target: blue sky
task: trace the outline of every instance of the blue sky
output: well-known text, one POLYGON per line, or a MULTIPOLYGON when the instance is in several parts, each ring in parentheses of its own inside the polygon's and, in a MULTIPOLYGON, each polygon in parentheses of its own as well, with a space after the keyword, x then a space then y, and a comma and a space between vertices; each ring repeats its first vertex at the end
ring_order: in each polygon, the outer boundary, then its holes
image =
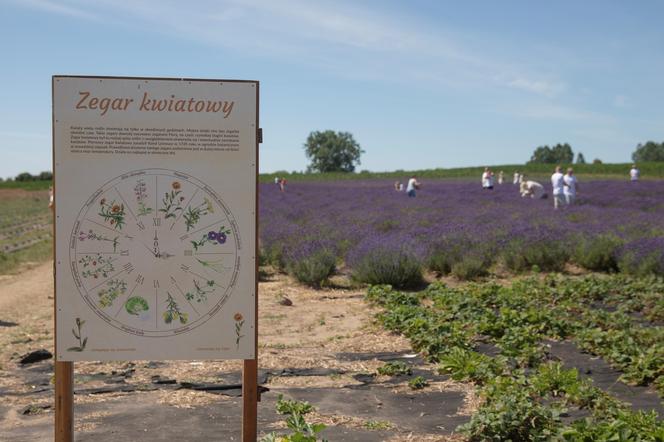
POLYGON ((22 171, 37 172, 51 169, 51 75, 58 74, 252 79, 261 81, 261 122, 266 140, 261 148, 261 171, 304 170, 307 164, 302 145, 311 130, 351 131, 365 151, 360 169, 389 170, 526 162, 536 145, 568 142, 588 159, 599 158, 606 162, 628 162, 637 142, 664 140, 664 27, 664 1, 569 1, 547 2, 517 1, 382 1, 230 0, 208 1, 143 0, 0 0, 0 177, 13 176, 22 171))

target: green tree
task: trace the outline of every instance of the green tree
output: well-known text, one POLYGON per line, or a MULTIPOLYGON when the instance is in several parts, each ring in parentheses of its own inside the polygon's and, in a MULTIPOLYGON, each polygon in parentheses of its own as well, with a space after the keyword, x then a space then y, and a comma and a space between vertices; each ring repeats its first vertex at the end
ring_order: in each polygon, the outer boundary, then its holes
POLYGON ((31 181, 35 181, 35 177, 28 172, 24 172, 22 173, 21 173, 15 177, 15 181, 24 182, 31 181))
POLYGON ((327 130, 322 132, 316 131, 310 133, 304 145, 306 156, 311 162, 308 167, 308 171, 319 172, 353 172, 356 165, 360 164, 360 156, 364 152, 349 132, 335 132, 331 130, 327 130))
POLYGON ((580 152, 578 152, 576 159, 576 164, 586 164, 586 161, 584 155, 580 152))
POLYGON ((592 163, 595 164, 603 164, 602 160, 598 158, 595 158, 592 163))
POLYGON ((644 144, 639 143, 636 149, 632 155, 632 160, 635 162, 659 162, 664 161, 664 142, 660 143, 657 143, 653 141, 649 141, 644 144))
POLYGON ((40 173, 38 177, 38 180, 52 180, 53 176, 52 172, 48 171, 44 171, 40 173))
POLYGON ((546 145, 537 147, 530 159, 529 163, 537 163, 556 164, 573 163, 574 155, 571 146, 567 143, 561 144, 559 143, 552 147, 546 145))

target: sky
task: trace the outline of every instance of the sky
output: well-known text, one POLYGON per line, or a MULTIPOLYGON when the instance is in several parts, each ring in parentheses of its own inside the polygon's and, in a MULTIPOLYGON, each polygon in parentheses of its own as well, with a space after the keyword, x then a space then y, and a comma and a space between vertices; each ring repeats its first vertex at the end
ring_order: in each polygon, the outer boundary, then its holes
POLYGON ((643 0, 636 2, 601 0, 541 2, 523 1, 409 1, 219 0, 211 1, 145 0, 0 0, 0 177, 51 170, 51 78, 52 74, 239 79, 260 80, 260 118, 265 140, 260 149, 262 172, 301 171, 309 164, 302 147, 311 130, 350 131, 364 150, 358 170, 387 171, 527 162, 536 146, 568 142, 588 160, 599 158, 605 162, 628 162, 638 142, 664 141, 664 26, 664 2, 643 0))

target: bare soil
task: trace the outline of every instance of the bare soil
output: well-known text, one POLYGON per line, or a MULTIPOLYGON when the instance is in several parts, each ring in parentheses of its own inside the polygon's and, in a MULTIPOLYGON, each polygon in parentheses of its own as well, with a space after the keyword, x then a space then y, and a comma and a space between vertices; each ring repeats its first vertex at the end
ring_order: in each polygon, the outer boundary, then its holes
MULTIPOLYGON (((356 441, 436 441, 459 440, 453 429, 467 420, 477 406, 478 400, 472 385, 458 383, 436 374, 435 368, 414 354, 406 339, 386 332, 374 323, 375 310, 364 301, 364 290, 335 288, 315 290, 299 285, 283 274, 271 273, 259 289, 259 382, 267 389, 259 405, 259 430, 261 435, 284 429, 283 417, 275 414, 274 407, 279 394, 311 402, 317 409, 307 420, 328 424, 323 436, 330 440, 356 441), (393 377, 374 376, 377 368, 389 360, 401 360, 411 365, 415 375, 423 375, 431 385, 415 392, 407 386, 409 376, 393 377), (283 305, 284 297, 292 302, 291 306, 283 305)), ((112 441, 125 440, 239 440, 241 408, 240 390, 235 388, 240 381, 241 361, 133 361, 108 363, 88 362, 76 364, 75 427, 78 440, 112 441), (223 390, 195 390, 190 386, 229 386, 223 390)), ((53 353, 53 264, 48 262, 11 276, 0 276, 0 440, 24 441, 53 440, 53 363, 47 360, 21 368, 18 356, 43 347, 53 353), (21 414, 30 405, 29 415, 21 414)))

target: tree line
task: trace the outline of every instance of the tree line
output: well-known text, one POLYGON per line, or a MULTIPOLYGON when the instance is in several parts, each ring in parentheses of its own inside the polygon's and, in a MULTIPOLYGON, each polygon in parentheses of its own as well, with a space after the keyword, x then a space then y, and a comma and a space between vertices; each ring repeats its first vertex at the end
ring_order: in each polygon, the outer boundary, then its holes
MULTIPOLYGON (((559 144, 552 146, 544 145, 536 148, 527 164, 571 164, 575 162, 578 164, 586 164, 585 156, 579 151, 574 162, 574 153, 571 147, 568 143, 559 144)), ((664 142, 660 143, 652 141, 648 141, 644 144, 639 143, 632 155, 632 161, 637 162, 664 162, 664 142)), ((597 158, 593 160, 593 164, 602 164, 601 160, 597 158)))
POLYGON ((20 182, 46 181, 53 180, 53 174, 49 171, 44 171, 38 174, 33 175, 28 172, 23 172, 14 177, 10 177, 5 180, 0 177, 0 182, 6 181, 9 182, 13 181, 20 182))
MULTIPOLYGON (((311 161, 306 172, 354 172, 356 165, 360 164, 360 156, 365 152, 350 132, 335 132, 331 130, 311 132, 303 146, 307 157, 311 161)), ((537 146, 527 164, 587 164, 586 160, 582 152, 578 152, 575 157, 573 149, 569 143, 559 143, 552 146, 545 145, 537 146)), ((664 162, 664 142, 660 143, 649 141, 644 144, 639 143, 632 155, 632 161, 637 162, 664 162)), ((595 164, 602 164, 602 159, 596 158, 591 162, 595 164)))

